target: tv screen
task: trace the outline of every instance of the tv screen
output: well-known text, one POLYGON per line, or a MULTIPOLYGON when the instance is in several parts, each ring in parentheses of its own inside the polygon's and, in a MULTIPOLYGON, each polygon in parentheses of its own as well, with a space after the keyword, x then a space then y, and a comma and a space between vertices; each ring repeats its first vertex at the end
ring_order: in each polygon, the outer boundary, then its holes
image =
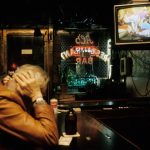
POLYGON ((114 6, 114 25, 115 29, 114 31, 115 37, 114 42, 115 40, 115 45, 135 45, 139 44, 141 45, 150 44, 150 3, 135 3, 133 4, 115 5, 114 6))

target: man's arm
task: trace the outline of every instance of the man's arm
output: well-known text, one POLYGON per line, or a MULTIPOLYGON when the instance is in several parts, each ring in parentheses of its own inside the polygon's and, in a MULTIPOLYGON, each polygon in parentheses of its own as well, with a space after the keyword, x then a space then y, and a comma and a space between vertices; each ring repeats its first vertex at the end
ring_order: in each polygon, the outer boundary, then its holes
POLYGON ((0 101, 0 109, 2 110, 0 115, 1 125, 0 123, 0 128, 8 133, 9 133, 25 141, 38 144, 41 145, 54 145, 58 144, 58 138, 59 138, 58 134, 57 125, 55 119, 55 117, 53 111, 48 104, 40 104, 35 106, 34 108, 35 114, 35 118, 34 118, 22 109, 19 105, 14 102, 7 99, 4 99, 0 101))
MULTIPOLYGON (((17 93, 15 94, 19 93, 19 95, 26 96, 30 98, 32 103, 34 103, 33 106, 35 115, 35 119, 29 114, 23 110, 22 110, 20 106, 15 103, 13 100, 9 106, 10 102, 8 102, 9 109, 5 109, 8 111, 4 112, 12 117, 8 117, 9 127, 5 129, 11 130, 8 132, 11 132, 18 137, 23 138, 28 141, 32 141, 43 144, 57 144, 58 142, 58 132, 54 114, 53 109, 52 110, 48 104, 47 104, 45 100, 41 100, 44 102, 42 103, 37 101, 38 98, 42 99, 42 95, 41 88, 37 80, 36 79, 34 72, 33 73, 30 69, 29 71, 22 71, 13 75, 13 79, 16 81, 17 85, 16 90, 17 88, 17 93)), ((6 119, 7 121, 7 118, 5 118, 4 123, 6 119)))

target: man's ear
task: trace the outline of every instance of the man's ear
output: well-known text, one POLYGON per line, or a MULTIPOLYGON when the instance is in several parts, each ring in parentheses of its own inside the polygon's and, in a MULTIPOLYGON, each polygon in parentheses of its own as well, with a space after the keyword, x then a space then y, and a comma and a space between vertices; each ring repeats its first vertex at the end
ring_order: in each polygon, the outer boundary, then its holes
POLYGON ((5 75, 7 76, 3 77, 2 82, 3 85, 7 85, 7 83, 12 79, 9 75, 5 75))

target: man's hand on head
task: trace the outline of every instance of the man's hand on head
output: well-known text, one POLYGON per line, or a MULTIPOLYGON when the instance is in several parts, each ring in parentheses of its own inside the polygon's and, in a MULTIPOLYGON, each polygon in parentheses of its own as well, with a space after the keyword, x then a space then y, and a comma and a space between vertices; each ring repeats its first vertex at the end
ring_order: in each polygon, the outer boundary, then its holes
POLYGON ((17 90, 21 95, 25 95, 31 98, 33 102, 36 98, 41 97, 42 97, 41 88, 40 90, 40 85, 37 83, 34 72, 33 72, 29 70, 30 71, 24 71, 13 74, 15 75, 13 76, 17 83, 17 90))

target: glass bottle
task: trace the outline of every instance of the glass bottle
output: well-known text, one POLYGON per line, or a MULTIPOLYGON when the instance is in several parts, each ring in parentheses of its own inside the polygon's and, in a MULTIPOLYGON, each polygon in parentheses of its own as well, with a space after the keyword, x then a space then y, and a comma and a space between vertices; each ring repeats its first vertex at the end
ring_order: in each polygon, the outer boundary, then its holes
POLYGON ((66 134, 70 135, 75 134, 76 134, 77 130, 77 117, 76 112, 72 109, 74 108, 70 108, 65 117, 65 130, 66 134))

